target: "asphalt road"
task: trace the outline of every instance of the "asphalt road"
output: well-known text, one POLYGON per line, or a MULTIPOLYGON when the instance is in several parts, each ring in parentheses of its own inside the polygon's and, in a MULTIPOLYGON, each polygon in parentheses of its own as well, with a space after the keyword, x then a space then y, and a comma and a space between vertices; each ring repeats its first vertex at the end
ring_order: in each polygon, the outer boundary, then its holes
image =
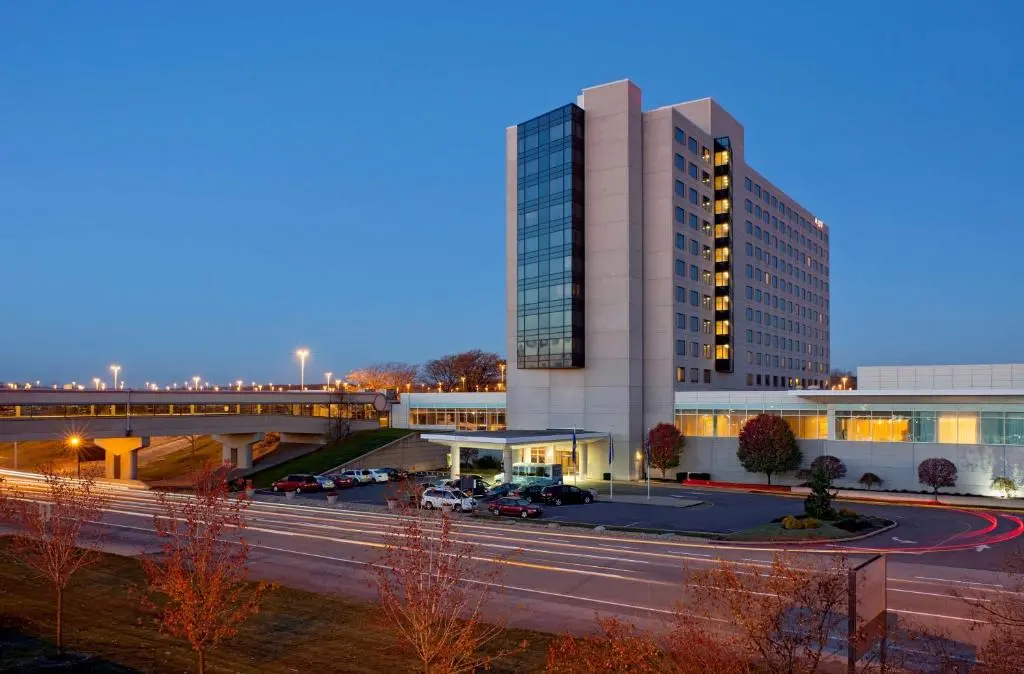
MULTIPOLYGON (((691 571, 706 569, 722 557, 743 566, 761 567, 771 560, 778 546, 739 546, 682 538, 669 539, 612 534, 503 519, 499 521, 457 516, 455 528, 462 539, 474 543, 484 564, 501 564, 507 597, 500 607, 513 625, 552 631, 588 631, 594 628, 594 614, 615 615, 646 626, 662 626, 681 605, 687 611, 686 578, 691 571)), ((396 518, 386 512, 362 512, 261 497, 246 514, 253 574, 298 587, 368 599, 375 595, 366 569, 381 557, 383 532, 396 518)), ((966 649, 986 638, 986 624, 968 606, 950 595, 954 588, 983 601, 1007 590, 1010 579, 990 570, 951 565, 951 560, 977 561, 988 554, 962 551, 927 552, 922 546, 889 551, 887 594, 889 612, 899 620, 941 629, 966 649)), ((158 508, 155 493, 116 488, 101 524, 108 534, 103 547, 124 555, 158 550, 151 521, 158 508)), ((801 559, 844 552, 854 563, 873 553, 874 547, 800 546, 801 559)), ((954 542, 966 535, 971 544, 1008 528, 1001 516, 992 530, 977 535, 984 527, 946 536, 954 542)), ((353 498, 371 498, 371 487, 344 491, 353 498)), ((713 518, 716 506, 694 513, 713 518)), ((941 520, 951 513, 936 510, 934 515, 941 520)), ((1012 542, 994 543, 992 548, 1007 548, 1012 542)), ((757 499, 758 508, 763 518, 767 508, 757 499)), ((14 480, 30 490, 31 483, 14 480)), ((916 520, 908 507, 903 514, 916 520)))
MULTIPOLYGON (((1017 539, 1001 540, 1024 533, 1024 526, 1008 518, 1020 515, 940 507, 865 504, 858 501, 843 504, 862 514, 893 520, 898 524, 895 529, 863 541, 831 547, 856 552, 883 552, 901 555, 928 556, 928 564, 960 568, 998 571, 1005 568, 1007 555, 1017 549, 1017 539)), ((616 502, 608 496, 607 483, 581 482, 579 486, 598 489, 599 499, 588 505, 545 506, 543 519, 547 522, 578 523, 643 529, 649 528, 680 532, 729 533, 765 524, 775 518, 803 511, 802 497, 798 497, 706 489, 652 483, 651 496, 669 496, 704 501, 704 505, 687 508, 616 502)), ((340 501, 364 504, 384 505, 387 497, 395 492, 395 485, 383 482, 338 491, 340 501)), ((614 491, 620 495, 641 496, 647 494, 646 485, 617 484, 614 491)), ((296 494, 295 503, 319 504, 326 499, 323 493, 296 494)), ((284 495, 261 490, 262 494, 285 501, 284 495)))

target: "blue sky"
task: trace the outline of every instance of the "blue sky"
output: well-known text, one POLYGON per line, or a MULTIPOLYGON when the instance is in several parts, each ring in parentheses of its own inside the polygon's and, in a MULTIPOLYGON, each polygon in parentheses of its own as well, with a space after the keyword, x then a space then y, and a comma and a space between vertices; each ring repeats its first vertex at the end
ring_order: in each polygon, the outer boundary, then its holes
POLYGON ((423 360, 467 347, 504 351, 504 127, 570 101, 584 87, 629 76, 643 89, 645 108, 712 95, 745 125, 749 163, 829 223, 832 233, 833 365, 1023 361, 1020 262, 1024 241, 1020 212, 1024 64, 1021 9, 1014 3, 934 3, 923 13, 912 3, 727 3, 718 17, 687 3, 584 3, 391 3, 281 2, 75 3, 41 1, 0 6, 0 255, 5 283, 0 298, 0 380, 90 379, 117 361, 129 382, 182 380, 195 372, 212 381, 295 378, 294 349, 309 346, 311 378, 380 360, 423 360))

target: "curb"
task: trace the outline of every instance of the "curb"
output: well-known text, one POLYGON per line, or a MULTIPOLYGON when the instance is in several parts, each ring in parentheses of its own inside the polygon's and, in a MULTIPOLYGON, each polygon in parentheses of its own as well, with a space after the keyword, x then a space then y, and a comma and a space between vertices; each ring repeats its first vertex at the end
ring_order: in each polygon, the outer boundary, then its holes
POLYGON ((756 541, 743 541, 717 540, 716 542, 742 546, 749 545, 774 545, 785 544, 789 545, 832 544, 841 544, 866 539, 886 532, 896 528, 899 524, 893 520, 889 524, 875 531, 848 537, 828 539, 819 538, 815 539, 789 541, 768 539, 756 541))

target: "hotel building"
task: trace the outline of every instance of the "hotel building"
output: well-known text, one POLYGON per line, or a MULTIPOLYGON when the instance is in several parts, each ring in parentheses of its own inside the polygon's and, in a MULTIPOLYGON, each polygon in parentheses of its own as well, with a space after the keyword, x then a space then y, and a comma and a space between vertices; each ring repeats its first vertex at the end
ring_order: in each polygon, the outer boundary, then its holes
POLYGON ((581 428, 611 432, 623 444, 636 445, 646 428, 673 417, 675 391, 796 389, 823 385, 829 369, 829 231, 822 221, 745 163, 744 127, 710 98, 643 111, 640 89, 628 80, 584 89, 575 101, 506 129, 506 241, 507 259, 508 421, 510 429, 581 428))

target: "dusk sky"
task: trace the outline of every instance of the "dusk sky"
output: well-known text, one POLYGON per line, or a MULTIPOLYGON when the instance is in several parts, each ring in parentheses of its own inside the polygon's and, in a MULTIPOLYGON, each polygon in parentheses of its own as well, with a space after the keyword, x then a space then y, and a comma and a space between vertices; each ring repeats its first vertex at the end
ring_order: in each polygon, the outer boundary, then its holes
POLYGON ((416 362, 470 347, 504 352, 504 128, 574 100, 580 88, 629 77, 644 91, 644 109, 712 95, 745 126, 747 161, 831 227, 832 365, 1024 362, 1021 266, 1024 238, 1020 209, 1024 139, 1024 11, 1014 3, 869 3, 619 3, 429 3, 247 2, 108 3, 24 2, 0 6, 0 249, 4 283, 0 298, 0 380, 89 381, 116 361, 133 387, 149 381, 298 380, 295 348, 310 347, 307 381, 383 359, 416 362))

